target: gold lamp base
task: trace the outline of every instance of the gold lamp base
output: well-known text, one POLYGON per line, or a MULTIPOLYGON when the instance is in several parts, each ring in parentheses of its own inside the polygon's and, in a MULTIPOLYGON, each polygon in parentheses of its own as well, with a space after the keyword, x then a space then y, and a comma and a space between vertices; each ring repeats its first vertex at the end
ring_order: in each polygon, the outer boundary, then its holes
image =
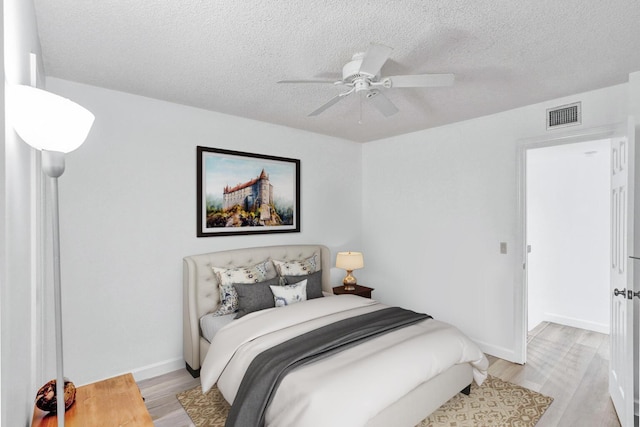
POLYGON ((357 284, 357 280, 352 274, 352 270, 347 270, 347 274, 343 280, 344 289, 348 291, 353 291, 355 290, 355 286, 353 286, 357 284))

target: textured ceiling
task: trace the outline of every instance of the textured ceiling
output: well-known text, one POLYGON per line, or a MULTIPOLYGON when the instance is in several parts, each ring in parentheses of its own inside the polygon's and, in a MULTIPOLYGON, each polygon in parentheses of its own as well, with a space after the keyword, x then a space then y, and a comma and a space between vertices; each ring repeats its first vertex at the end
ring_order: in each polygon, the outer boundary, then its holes
POLYGON ((630 72, 640 70, 640 2, 636 0, 537 0, 533 1, 417 0, 349 0, 224 1, 186 0, 113 0, 89 1, 67 0, 35 0, 46 75, 353 140, 368 141, 450 123, 572 94, 626 82, 630 72), (453 87, 413 89, 397 88, 384 92, 401 111, 387 119, 370 106, 353 95, 316 117, 306 116, 341 90, 331 85, 276 84, 281 79, 339 78, 341 69, 354 53, 365 51, 371 41, 395 48, 381 74, 454 73, 457 79, 453 87))

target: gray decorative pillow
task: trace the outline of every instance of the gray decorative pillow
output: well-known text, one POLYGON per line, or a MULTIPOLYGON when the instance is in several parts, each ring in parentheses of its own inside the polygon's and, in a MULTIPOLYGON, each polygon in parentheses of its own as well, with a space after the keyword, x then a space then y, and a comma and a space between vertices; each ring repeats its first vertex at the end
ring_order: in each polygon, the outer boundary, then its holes
POLYGON ((307 279, 307 284, 306 291, 307 299, 312 299, 319 298, 324 296, 322 292, 322 272, 321 270, 314 273, 304 275, 288 276, 284 276, 285 278, 286 284, 294 284, 306 279, 307 279))
POLYGON ((235 318, 237 319, 242 317, 247 314, 252 312, 274 307, 275 305, 273 293, 271 291, 270 286, 279 284, 279 278, 277 277, 262 282, 250 284, 243 284, 237 283, 233 285, 238 296, 238 310, 235 318))
POLYGON ((219 316, 230 314, 236 312, 238 307, 238 296, 233 286, 234 283, 257 283, 263 281, 267 278, 269 261, 264 261, 255 265, 251 266, 227 269, 220 267, 211 267, 213 272, 218 277, 220 296, 220 304, 217 310, 212 314, 219 316))

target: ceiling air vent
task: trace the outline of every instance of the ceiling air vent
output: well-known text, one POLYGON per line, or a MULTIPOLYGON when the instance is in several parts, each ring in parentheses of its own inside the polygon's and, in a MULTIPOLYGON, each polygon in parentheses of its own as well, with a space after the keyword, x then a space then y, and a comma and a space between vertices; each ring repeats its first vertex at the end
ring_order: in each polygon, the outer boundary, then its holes
POLYGON ((581 101, 567 105, 565 105, 547 110, 547 130, 568 126, 577 125, 581 124, 581 101))

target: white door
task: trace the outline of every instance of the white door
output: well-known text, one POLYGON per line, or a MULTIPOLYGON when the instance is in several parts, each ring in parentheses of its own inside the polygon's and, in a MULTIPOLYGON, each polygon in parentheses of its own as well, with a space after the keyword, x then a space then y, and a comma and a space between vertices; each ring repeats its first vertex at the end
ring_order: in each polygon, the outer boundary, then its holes
POLYGON ((628 298, 629 287, 634 287, 628 280, 628 269, 629 265, 628 252, 630 221, 633 217, 628 214, 633 207, 629 202, 629 180, 633 175, 629 170, 629 146, 627 138, 613 138, 611 152, 612 167, 611 186, 611 223, 612 227, 611 240, 611 304, 610 367, 609 390, 622 427, 634 427, 634 400, 633 339, 633 299, 628 298))

